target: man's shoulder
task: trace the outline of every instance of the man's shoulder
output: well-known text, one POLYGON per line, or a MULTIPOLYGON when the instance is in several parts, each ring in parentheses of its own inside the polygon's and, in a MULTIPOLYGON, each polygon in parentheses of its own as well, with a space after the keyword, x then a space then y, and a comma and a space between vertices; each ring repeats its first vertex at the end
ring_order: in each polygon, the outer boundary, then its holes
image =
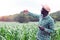
POLYGON ((49 14, 48 20, 49 18, 49 21, 54 21, 54 20, 49 14))

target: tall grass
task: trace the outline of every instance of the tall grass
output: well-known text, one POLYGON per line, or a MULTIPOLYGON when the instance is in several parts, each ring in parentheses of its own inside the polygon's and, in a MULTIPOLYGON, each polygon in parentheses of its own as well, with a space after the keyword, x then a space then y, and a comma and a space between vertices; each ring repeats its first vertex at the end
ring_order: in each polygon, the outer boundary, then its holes
MULTIPOLYGON (((38 29, 37 25, 38 27, 38 23, 36 22, 23 23, 11 22, 12 23, 8 22, 0 22, 0 40, 36 40, 36 34, 38 29)), ((60 29, 59 29, 57 30, 56 31, 56 35, 53 37, 52 35, 52 40, 60 40, 59 36, 60 38, 60 29)), ((58 26, 56 25, 60 23, 57 22, 55 26, 58 26)), ((60 26, 60 25, 59 24, 59 26, 60 26)))

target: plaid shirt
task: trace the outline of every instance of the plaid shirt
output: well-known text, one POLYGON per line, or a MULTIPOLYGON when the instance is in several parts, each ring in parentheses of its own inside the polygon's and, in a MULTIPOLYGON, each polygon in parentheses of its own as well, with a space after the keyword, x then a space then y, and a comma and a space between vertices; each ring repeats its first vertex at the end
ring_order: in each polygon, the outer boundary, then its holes
POLYGON ((39 28, 37 33, 37 39, 39 39, 39 40, 51 40, 50 35, 48 33, 53 33, 53 30, 54 30, 54 21, 52 17, 48 15, 46 17, 43 17, 42 13, 41 15, 36 15, 36 14, 29 13, 30 16, 33 16, 37 18, 39 18, 39 24, 38 25, 45 28, 45 29, 44 31, 41 31, 39 28), (47 33, 47 32, 49 32, 47 33))

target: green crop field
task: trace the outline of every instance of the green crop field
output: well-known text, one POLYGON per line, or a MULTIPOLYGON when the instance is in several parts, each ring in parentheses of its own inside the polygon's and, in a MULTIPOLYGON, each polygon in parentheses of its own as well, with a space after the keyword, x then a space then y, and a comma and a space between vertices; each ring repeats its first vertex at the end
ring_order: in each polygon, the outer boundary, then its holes
MULTIPOLYGON (((0 40, 36 40, 36 34, 38 30, 38 22, 34 22, 24 23, 12 22, 0 22, 0 40)), ((56 22, 55 25, 56 35, 53 37, 52 35, 52 40, 60 40, 60 24, 59 26, 60 22, 56 22)))

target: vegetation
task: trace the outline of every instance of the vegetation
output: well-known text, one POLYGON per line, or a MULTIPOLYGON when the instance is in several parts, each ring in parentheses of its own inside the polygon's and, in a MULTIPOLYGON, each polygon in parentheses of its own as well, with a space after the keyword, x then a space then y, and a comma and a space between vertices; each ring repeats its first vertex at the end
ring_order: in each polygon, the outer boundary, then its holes
POLYGON ((60 11, 55 12, 50 14, 55 20, 60 21, 60 11))
MULTIPOLYGON (((24 23, 12 22, 0 22, 0 40, 36 40, 36 34, 38 30, 38 22, 34 22, 24 23)), ((60 40, 60 22, 56 22, 55 26, 56 34, 57 35, 52 36, 52 40, 60 40)))
POLYGON ((34 22, 38 21, 38 18, 28 15, 28 13, 32 13, 28 11, 26 13, 25 10, 21 12, 20 11, 20 15, 19 13, 18 15, 14 17, 15 21, 17 21, 21 23, 23 23, 31 21, 36 21, 34 22))
MULTIPOLYGON (((35 17, 31 16, 27 14, 23 14, 26 13, 27 12, 28 13, 32 13, 27 10, 26 11, 25 13, 25 10, 22 11, 20 13, 12 15, 4 16, 0 17, 0 21, 11 21, 9 22, 13 21, 17 21, 21 23, 29 22, 30 21, 34 22, 39 21, 39 19, 35 17)), ((55 20, 56 21, 60 21, 60 11, 58 11, 50 14, 55 20)))
POLYGON ((37 23, 32 24, 34 23, 22 23, 24 24, 13 22, 14 23, 4 22, 6 23, 2 22, 0 24, 0 37, 1 35, 3 39, 4 38, 6 40, 35 40, 36 38, 37 27, 37 23), (33 25, 34 25, 34 26, 33 27, 33 25))
MULTIPOLYGON (((0 17, 0 21, 11 21, 9 22, 13 21, 16 21, 22 23, 28 22, 31 21, 38 21, 38 18, 36 18, 27 14, 23 14, 25 13, 24 10, 20 12, 20 13, 12 15, 6 16, 4 16, 0 17)), ((28 11, 27 11, 27 13, 32 13, 28 11)))

